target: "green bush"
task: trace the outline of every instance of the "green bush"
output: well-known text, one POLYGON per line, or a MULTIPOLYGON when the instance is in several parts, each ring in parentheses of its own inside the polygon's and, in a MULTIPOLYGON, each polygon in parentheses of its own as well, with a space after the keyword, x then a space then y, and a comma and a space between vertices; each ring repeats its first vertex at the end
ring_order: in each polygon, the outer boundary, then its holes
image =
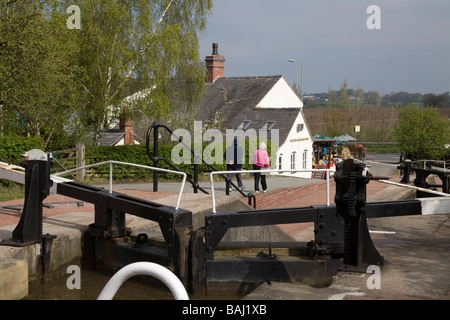
MULTIPOLYGON (((86 147, 86 165, 98 163, 110 160, 131 163, 153 167, 155 165, 151 159, 147 155, 145 145, 134 145, 132 146, 118 146, 114 147, 108 146, 92 146, 86 147)), ((194 178, 194 157, 190 152, 186 155, 180 151, 181 147, 177 144, 171 144, 169 145, 160 145, 158 157, 166 159, 176 167, 180 171, 186 173, 189 178, 194 178), (181 163, 177 164, 172 161, 172 152, 177 145, 180 157, 184 157, 184 162, 179 158, 181 163)), ((127 180, 140 181, 151 180, 153 176, 153 171, 141 168, 118 165, 114 165, 113 176, 113 180, 127 180)), ((215 170, 222 171, 226 170, 226 165, 222 155, 227 146, 225 142, 222 147, 221 154, 216 157, 221 163, 215 163, 209 158, 204 160, 212 165, 214 169, 203 163, 200 164, 198 169, 200 178, 215 170)), ((94 168, 91 178, 107 178, 109 174, 109 165, 105 165, 94 168)), ((248 163, 249 153, 253 154, 254 150, 250 150, 249 145, 247 143, 244 149, 244 162, 243 169, 250 169, 253 167, 248 163)), ((167 180, 177 180, 181 179, 179 175, 168 173, 159 173, 159 178, 167 180)), ((202 147, 202 152, 207 148, 213 148, 213 153, 210 149, 207 153, 211 152, 213 157, 215 157, 215 151, 221 148, 216 148, 210 143, 204 143, 202 147)), ((163 169, 176 170, 163 161, 159 161, 158 167, 163 169)), ((269 152, 270 150, 270 141, 267 142, 269 152)), ((150 146, 150 152, 153 153, 153 146, 150 146)), ((173 152, 176 153, 177 149, 173 152)), ((174 154, 174 157, 178 156, 174 154)))
POLYGON ((9 161, 16 164, 20 163, 23 159, 23 155, 24 153, 33 149, 37 149, 44 150, 44 142, 42 138, 38 137, 9 136, 0 136, 0 157, 2 157, 1 161, 9 161))
MULTIPOLYGON (((103 146, 94 146, 86 148, 86 165, 98 163, 105 161, 111 160, 136 164, 154 167, 154 162, 147 156, 145 145, 135 145, 133 146, 119 146, 115 147, 103 146)), ((113 180, 134 180, 139 181, 152 179, 154 171, 130 166, 115 165, 113 172, 113 180)), ((159 153, 157 157, 166 159, 173 163, 171 157, 172 150, 175 145, 159 146, 159 153)), ((191 156, 191 164, 182 163, 174 165, 181 171, 186 173, 188 177, 193 178, 194 171, 193 158, 191 156)), ((107 177, 109 173, 109 165, 96 167, 94 177, 107 177)), ((160 173, 159 176, 161 179, 172 180, 177 180, 181 179, 179 175, 168 173, 160 173)), ((199 176, 207 172, 212 170, 204 163, 199 166, 199 176)), ((175 169, 163 161, 159 161, 158 168, 173 170, 175 169)), ((224 165, 213 165, 218 170, 224 170, 224 165)))
POLYGON ((412 160, 425 159, 441 160, 446 158, 448 154, 448 150, 446 146, 450 140, 450 120, 439 114, 436 108, 430 107, 420 108, 416 106, 409 105, 399 110, 399 122, 395 130, 399 142, 407 157, 412 160))

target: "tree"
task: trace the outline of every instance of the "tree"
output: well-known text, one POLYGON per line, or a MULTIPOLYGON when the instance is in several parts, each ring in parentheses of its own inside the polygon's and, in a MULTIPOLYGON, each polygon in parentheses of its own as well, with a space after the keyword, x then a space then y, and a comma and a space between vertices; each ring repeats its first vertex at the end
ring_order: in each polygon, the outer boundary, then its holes
POLYGON ((327 131, 327 135, 334 136, 340 134, 339 126, 342 121, 342 110, 337 108, 334 94, 330 86, 328 93, 328 98, 326 106, 326 111, 324 114, 324 121, 326 124, 327 131))
POLYGON ((416 106, 409 105, 399 110, 399 121, 395 131, 399 143, 408 156, 414 159, 432 159, 437 160, 443 158, 446 152, 445 146, 450 140, 450 120, 440 115, 434 107, 420 108, 416 106))
POLYGON ((339 108, 346 109, 348 109, 350 106, 350 101, 348 96, 347 81, 345 78, 343 85, 341 87, 340 91, 339 108))
POLYGON ((297 85, 295 81, 292 86, 292 88, 296 94, 300 97, 301 97, 301 91, 302 93, 301 86, 297 85))
POLYGON ((376 105, 376 106, 380 105, 381 101, 381 97, 379 93, 378 92, 370 91, 367 94, 367 103, 369 104, 376 105))
POLYGON ((332 137, 347 133, 353 132, 353 127, 357 122, 359 110, 353 107, 349 97, 348 98, 347 81, 345 80, 340 90, 339 97, 336 99, 330 87, 329 94, 326 108, 325 119, 324 119, 327 125, 327 135, 332 137))
POLYGON ((107 127, 111 114, 119 114, 124 106, 123 99, 136 91, 142 91, 142 95, 127 106, 132 116, 164 117, 172 110, 176 110, 181 106, 188 112, 197 103, 203 92, 205 76, 205 72, 199 63, 197 32, 205 29, 207 17, 212 9, 212 0, 153 0, 132 0, 128 1, 114 0, 109 1, 81 0, 77 2, 81 12, 81 29, 77 31, 77 44, 80 50, 78 63, 81 69, 78 80, 83 89, 83 103, 86 107, 80 111, 80 115, 86 124, 91 125, 95 131, 93 143, 98 144, 103 129, 107 127))
POLYGON ((70 44, 70 38, 65 24, 66 15, 58 12, 58 1, 43 1, 17 0, 15 1, 1 1, 0 6, 0 100, 4 102, 1 110, 2 132, 24 135, 44 136, 47 145, 57 129, 69 113, 71 94, 71 82, 73 78, 75 68, 74 59, 76 48, 70 44))
POLYGON ((438 95, 432 94, 428 94, 430 95, 427 95, 423 102, 424 106, 434 107, 435 108, 439 107, 447 102, 447 99, 445 95, 444 94, 438 95))

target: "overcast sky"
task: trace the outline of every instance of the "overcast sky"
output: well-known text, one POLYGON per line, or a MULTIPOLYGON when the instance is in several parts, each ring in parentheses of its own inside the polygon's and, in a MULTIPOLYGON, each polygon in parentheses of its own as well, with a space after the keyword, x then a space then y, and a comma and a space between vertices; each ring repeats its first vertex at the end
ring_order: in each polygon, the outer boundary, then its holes
POLYGON ((303 64, 303 93, 327 92, 330 87, 338 91, 346 78, 349 88, 361 88, 365 91, 377 91, 383 94, 402 91, 439 94, 450 91, 450 0, 444 0, 289 0, 214 0, 214 7, 206 31, 200 35, 200 55, 202 59, 212 53, 212 42, 219 42, 219 53, 225 57, 225 76, 248 76, 283 75, 290 84, 301 82, 301 60, 303 64), (375 23, 373 12, 367 13, 369 5, 377 5, 380 9, 380 29, 368 29, 367 20, 375 23), (296 63, 290 63, 287 59, 295 59, 296 63))

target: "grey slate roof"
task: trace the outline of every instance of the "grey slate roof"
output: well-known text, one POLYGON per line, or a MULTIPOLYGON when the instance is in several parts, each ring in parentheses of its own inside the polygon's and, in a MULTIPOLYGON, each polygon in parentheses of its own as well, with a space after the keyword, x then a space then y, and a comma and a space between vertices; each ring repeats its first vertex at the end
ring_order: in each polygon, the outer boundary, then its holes
POLYGON ((104 146, 113 146, 117 144, 124 136, 125 135, 124 130, 121 130, 111 129, 109 130, 103 130, 99 144, 99 145, 104 146))
POLYGON ((272 129, 278 129, 280 146, 284 142, 298 115, 301 110, 300 108, 288 108, 284 109, 274 108, 257 108, 257 105, 279 80, 282 76, 251 77, 230 77, 218 78, 215 82, 206 84, 206 92, 203 97, 202 104, 203 116, 202 120, 211 119, 215 112, 222 109, 224 114, 227 118, 225 121, 222 129, 236 129, 243 120, 250 120, 251 122, 247 129, 255 129, 257 134, 267 121, 276 121, 272 129))
MULTIPOLYGON (((120 140, 124 138, 125 134, 125 130, 113 129, 107 129, 102 131, 102 134, 99 143, 100 146, 115 146, 120 140)), ((92 140, 93 135, 92 131, 87 135, 90 140, 92 140)), ((139 138, 134 134, 133 134, 135 142, 136 141, 141 142, 139 138)))

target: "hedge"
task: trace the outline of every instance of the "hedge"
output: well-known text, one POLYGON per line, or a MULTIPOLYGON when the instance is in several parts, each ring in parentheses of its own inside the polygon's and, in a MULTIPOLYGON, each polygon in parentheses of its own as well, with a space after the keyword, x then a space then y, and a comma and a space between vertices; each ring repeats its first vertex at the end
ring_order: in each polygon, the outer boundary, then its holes
POLYGON ((44 150, 44 140, 40 137, 34 137, 12 136, 0 136, 0 153, 1 161, 8 161, 15 164, 22 162, 24 153, 33 149, 37 149, 44 150))
MULTIPOLYGON (((93 164, 109 160, 132 163, 149 166, 156 166, 147 154, 145 145, 133 145, 131 146, 92 146, 86 147, 86 165, 93 164)), ((153 171, 145 169, 127 166, 114 165, 113 180, 133 180, 138 181, 147 180, 151 180, 153 176, 153 171)), ((194 161, 193 157, 189 152, 190 164, 183 162, 179 164, 174 164, 179 170, 186 173, 188 177, 193 178, 194 170, 194 161)), ((169 145, 159 145, 159 158, 164 158, 168 160, 172 163, 172 151, 176 144, 169 145)), ((105 165, 96 168, 91 178, 101 177, 106 178, 109 174, 109 165, 105 165)), ((199 166, 199 175, 203 176, 214 170, 202 162, 199 166)), ((159 178, 169 180, 179 180, 180 176, 175 174, 165 173, 160 173, 159 178)), ((249 152, 253 153, 253 149, 249 151, 249 147, 247 144, 244 153, 245 164, 242 169, 251 169, 251 164, 248 164, 248 156, 249 152)), ((208 162, 216 169, 220 171, 226 170, 226 166, 225 162, 217 164, 207 159, 204 159, 208 162)), ((159 168, 174 170, 163 161, 159 161, 159 168)), ((206 147, 213 148, 214 146, 209 143, 203 143, 203 151, 206 147)), ((223 153, 216 158, 223 160, 223 153)), ((225 143, 222 147, 222 153, 226 148, 225 143)), ((270 150, 270 141, 268 141, 268 150, 270 150)), ((153 152, 153 146, 150 146, 150 151, 153 152)))
MULTIPOLYGON (((149 166, 155 166, 153 162, 147 155, 145 145, 134 145, 132 146, 87 146, 85 150, 85 161, 86 165, 93 164, 109 160, 132 163, 149 166)), ((44 150, 44 142, 42 138, 38 137, 6 136, 0 136, 0 155, 3 161, 9 161, 18 165, 23 159, 22 155, 29 150, 36 149, 44 150)), ((115 165, 113 178, 115 181, 122 180, 127 180, 140 181, 151 180, 153 176, 153 171, 135 167, 115 165)), ((172 158, 172 150, 177 144, 159 145, 159 157, 167 159, 173 163, 172 158)), ((187 163, 174 164, 179 170, 186 173, 188 177, 193 178, 194 171, 193 158, 189 153, 191 164, 187 163)), ((109 165, 97 167, 92 172, 90 178, 107 178, 109 174, 109 165)), ((248 154, 254 151, 249 149, 248 143, 246 144, 243 169, 251 169, 251 165, 248 162, 248 154)), ((199 165, 199 175, 203 176, 214 170, 203 163, 199 165)), ((161 173, 159 178, 169 180, 179 180, 180 176, 175 174, 161 173)), ((221 171, 226 169, 226 163, 212 163, 210 160, 206 159, 216 169, 221 171)), ((161 160, 158 167, 166 169, 173 169, 161 160)), ((214 148, 214 145, 210 143, 204 143, 202 147, 214 148)), ((226 148, 225 141, 221 150, 222 153, 226 148)), ((217 159, 223 160, 223 154, 220 154, 217 159)), ((268 150, 270 150, 270 141, 268 141, 268 150)), ((152 152, 154 146, 150 146, 152 152)))
MULTIPOLYGON (((144 145, 134 145, 132 146, 118 146, 114 147, 104 146, 95 146, 87 147, 85 157, 86 161, 86 165, 93 164, 109 160, 132 163, 148 166, 156 166, 148 156, 144 145)), ((129 166, 115 165, 113 172, 113 180, 127 180, 127 179, 139 181, 146 180, 151 180, 153 176, 153 171, 129 166)), ((186 173, 188 177, 193 178, 194 170, 193 160, 191 157, 191 164, 182 163, 175 165, 179 170, 186 173)), ((171 156, 172 150, 175 145, 159 146, 159 158, 164 158, 168 160, 172 163, 171 156)), ((107 177, 109 174, 109 165, 96 167, 93 178, 98 177, 107 177)), ((167 173, 160 173, 159 178, 167 180, 179 180, 180 176, 175 174, 167 173)), ((203 163, 199 167, 199 174, 201 175, 212 170, 203 163)), ((158 167, 171 170, 175 170, 162 161, 159 161, 158 167)), ((218 170, 224 170, 225 165, 217 165, 212 165, 218 170)))

